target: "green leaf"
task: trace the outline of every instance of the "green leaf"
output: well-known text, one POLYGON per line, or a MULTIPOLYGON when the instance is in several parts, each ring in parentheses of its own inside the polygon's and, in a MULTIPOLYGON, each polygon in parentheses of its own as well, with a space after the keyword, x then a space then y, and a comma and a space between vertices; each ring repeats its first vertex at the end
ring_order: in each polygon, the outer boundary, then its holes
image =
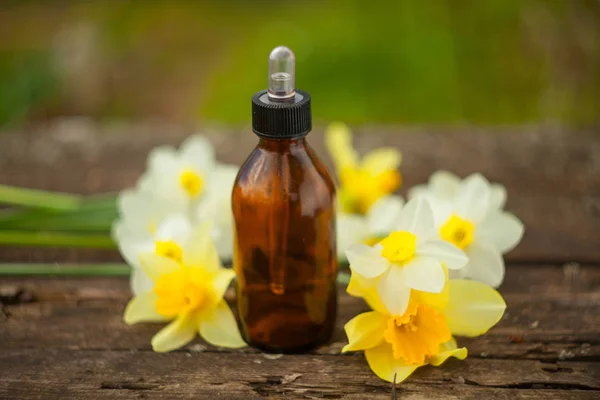
POLYGON ((24 188, 16 187, 5 185, 0 185, 0 203, 50 210, 63 211, 72 211, 78 209, 81 205, 82 201, 82 197, 78 195, 74 195, 24 188))
POLYGON ((66 264, 30 264, 8 263, 6 264, 0 264, 0 276, 13 275, 38 275, 43 276, 47 275, 54 276, 130 276, 131 267, 126 264, 122 263, 80 264, 82 265, 66 264))
POLYGON ((109 234, 76 234, 64 233, 42 232, 34 232, 11 230, 2 230, 0 233, 0 245, 30 246, 45 247, 62 247, 85 248, 112 249, 117 248, 109 234))

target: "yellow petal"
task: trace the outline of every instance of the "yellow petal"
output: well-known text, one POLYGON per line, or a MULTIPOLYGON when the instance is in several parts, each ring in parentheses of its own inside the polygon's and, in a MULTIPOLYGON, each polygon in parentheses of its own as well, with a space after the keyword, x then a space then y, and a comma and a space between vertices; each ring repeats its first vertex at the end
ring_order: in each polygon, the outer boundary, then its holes
POLYGON ((364 156, 361 163, 361 167, 369 172, 374 176, 378 175, 384 172, 392 170, 397 170, 401 163, 402 157, 400 151, 394 148, 383 147, 385 148, 379 148, 371 151, 364 156))
POLYGON ((342 349, 342 352, 364 350, 375 347, 381 343, 383 339, 383 333, 387 326, 388 315, 375 311, 371 311, 358 315, 345 324, 344 329, 348 338, 349 344, 342 349))
POLYGON ((394 359, 391 344, 385 343, 371 349, 365 350, 365 356, 371 369, 377 376, 386 381, 393 382, 400 383, 410 376, 420 365, 407 365, 401 360, 394 359))
POLYGON ((467 356, 467 351, 466 347, 458 348, 456 342, 453 337, 451 340, 441 345, 440 346, 440 352, 437 354, 431 357, 429 363, 434 366, 438 366, 445 362, 449 357, 454 357, 460 360, 464 360, 467 356))
POLYGON ((154 351, 159 352, 168 352, 179 348, 185 345, 194 339, 197 333, 196 322, 192 313, 185 313, 180 315, 172 322, 157 333, 153 338, 151 343, 154 351))
POLYGON ((165 274, 169 274, 176 271, 180 269, 180 265, 173 260, 153 253, 145 253, 140 256, 140 264, 143 271, 155 282, 159 279, 161 275, 165 274))
POLYGON ((239 348, 247 346, 240 334, 234 315, 226 302, 222 300, 213 312, 204 319, 199 320, 199 332, 203 339, 209 343, 216 346, 231 348, 239 348))
POLYGON ((213 225, 211 221, 205 221, 197 226, 193 231, 188 242, 189 244, 184 248, 183 255, 184 264, 191 267, 200 267, 209 272, 217 272, 222 266, 218 254, 211 235, 213 225))
POLYGON ((342 123, 332 123, 328 128, 325 134, 325 143, 335 165, 338 174, 345 168, 350 167, 352 168, 356 166, 358 159, 358 155, 352 145, 352 133, 346 125, 342 123))
POLYGON ((480 282, 468 280, 450 280, 449 286, 450 290, 448 305, 444 312, 449 327, 452 333, 456 335, 472 337, 481 335, 485 333, 499 321, 502 317, 506 308, 506 304, 503 298, 496 290, 485 284, 480 282))
POLYGON ((222 299, 233 278, 235 277, 235 272, 231 269, 227 268, 221 268, 216 274, 212 280, 212 286, 217 299, 219 300, 222 299))
POLYGON ((377 286, 378 278, 374 279, 368 279, 361 276, 353 271, 351 271, 351 277, 347 289, 347 293, 355 297, 362 297, 372 309, 379 312, 384 313, 387 311, 381 300, 377 292, 377 286))
POLYGON ((125 310, 124 317, 124 321, 129 325, 141 322, 163 322, 169 319, 157 313, 155 304, 158 297, 153 291, 149 292, 141 293, 133 298, 128 304, 125 310))

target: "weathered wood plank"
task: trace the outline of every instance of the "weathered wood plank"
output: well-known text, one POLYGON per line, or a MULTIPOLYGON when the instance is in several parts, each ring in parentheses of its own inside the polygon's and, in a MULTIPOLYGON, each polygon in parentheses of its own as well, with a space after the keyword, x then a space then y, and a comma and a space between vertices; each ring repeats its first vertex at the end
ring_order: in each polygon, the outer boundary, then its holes
MULTIPOLYGON (((501 290, 508 302, 508 310, 502 321, 484 337, 469 340, 461 339, 476 357, 489 358, 516 358, 546 360, 574 359, 579 360, 597 360, 600 355, 600 269, 586 266, 539 266, 515 265, 508 269, 506 280, 501 290)), ((0 349, 52 347, 66 349, 150 350, 150 338, 160 329, 158 325, 146 324, 129 327, 122 322, 122 312, 130 296, 127 278, 71 278, 67 279, 45 278, 5 278, 0 284, 0 295, 5 304, 0 327, 0 349)), ((343 328, 345 322, 367 308, 361 301, 350 297, 340 288, 340 311, 334 336, 330 345, 316 350, 316 354, 338 354, 346 339, 343 328)), ((203 349, 202 344, 199 340, 190 348, 203 349)))
MULTIPOLYGON (((127 326, 122 320, 125 301, 90 301, 75 302, 35 303, 4 306, 4 320, 0 326, 0 349, 51 347, 55 348, 92 349, 130 349, 149 350, 151 337, 160 329, 160 325, 146 324, 127 326)), ((474 354, 489 358, 501 358, 520 357, 542 359, 597 358, 600 354, 598 328, 600 321, 600 306, 560 305, 550 303, 549 307, 528 309, 528 303, 508 301, 509 314, 484 337, 468 340, 474 354)), ((352 317, 367 308, 357 300, 343 296, 340 302, 342 306, 332 344, 317 351, 317 353, 338 353, 346 340, 342 325, 352 317)))
MULTIPOLYGON (((198 353, 182 353, 160 354, 144 352, 106 351, 101 353, 90 351, 61 351, 41 350, 11 350, 0 353, 0 364, 11 367, 2 369, 0 383, 0 397, 8 398, 18 392, 30 398, 76 398, 80 397, 102 398, 106 392, 150 395, 167 397, 234 398, 260 398, 275 395, 296 398, 365 398, 390 399, 390 385, 380 380, 371 373, 362 355, 340 356, 284 356, 274 359, 258 354, 198 353)), ((519 398, 558 398, 572 394, 587 398, 586 394, 600 394, 600 363, 563 362, 547 363, 525 360, 490 360, 468 359, 462 362, 451 360, 442 368, 427 367, 416 372, 410 380, 399 388, 400 397, 420 395, 424 398, 474 398, 485 394, 485 398, 505 398, 509 395, 519 398)))
MULTIPOLYGON (((451 129, 386 128, 382 129, 367 129, 357 139, 357 146, 364 151, 382 145, 396 145, 404 151, 404 189, 425 181, 434 170, 444 168, 463 176, 479 170, 491 180, 506 184, 509 193, 508 208, 516 213, 527 226, 526 235, 520 246, 507 256, 509 260, 534 261, 561 261, 600 262, 596 239, 600 236, 600 133, 596 130, 581 132, 542 128, 487 129, 470 128, 451 129)), ((42 127, 26 134, 0 135, 0 182, 31 187, 85 193, 93 193, 118 190, 132 185, 144 168, 146 155, 154 146, 165 143, 179 144, 190 130, 162 125, 102 126, 86 124, 76 127, 57 124, 49 127, 42 127), (56 175, 57 170, 69 172, 56 175)), ((246 130, 229 134, 214 132, 208 134, 216 145, 219 158, 223 161, 240 164, 256 143, 255 136, 246 130)), ((31 253, 26 250, 5 254, 6 261, 27 261, 31 253)), ((321 132, 315 132, 310 141, 326 161, 321 132)))
MULTIPOLYGON (((380 146, 397 146, 404 153, 403 166, 405 187, 424 182, 433 171, 442 168, 464 175, 474 172, 482 172, 492 180, 501 182, 509 187, 509 192, 536 195, 600 195, 600 128, 576 131, 565 129, 533 126, 505 128, 483 127, 441 128, 429 127, 368 127, 358 131, 355 144, 362 153, 380 146)), ((52 189, 88 193, 104 190, 117 190, 132 183, 144 168, 147 153, 154 147, 161 144, 178 145, 194 130, 160 123, 109 125, 87 123, 75 125, 58 122, 50 125, 33 127, 0 134, 0 182, 52 189), (55 174, 55 167, 62 166, 78 166, 67 174, 55 174)), ((258 140, 248 129, 222 131, 209 128, 199 130, 207 134, 216 147, 218 158, 225 162, 241 164, 258 140)), ((309 137, 310 143, 328 164, 329 159, 323 145, 322 128, 317 128, 309 137)))
MULTIPOLYGON (((600 270, 597 266, 574 263, 560 264, 543 264, 535 265, 511 263, 507 267, 506 276, 501 288, 502 294, 533 295, 532 300, 538 299, 542 296, 560 296, 576 294, 580 296, 593 296, 600 291, 600 270)), ((13 291, 20 289, 33 293, 38 301, 118 299, 127 300, 130 296, 128 280, 121 277, 38 277, 2 276, 0 280, 0 290, 13 291)), ((341 272, 347 272, 346 268, 341 272)))

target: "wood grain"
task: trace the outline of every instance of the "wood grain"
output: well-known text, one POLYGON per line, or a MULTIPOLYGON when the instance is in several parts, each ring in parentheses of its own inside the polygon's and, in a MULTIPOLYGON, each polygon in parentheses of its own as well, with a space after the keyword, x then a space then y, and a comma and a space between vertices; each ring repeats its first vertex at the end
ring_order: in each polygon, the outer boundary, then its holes
MULTIPOLYGON (((337 356, 329 355, 300 356, 286 355, 276 359, 269 359, 261 354, 205 353, 183 352, 167 354, 121 351, 62 351, 37 349, 33 350, 13 350, 0 353, 0 363, 12 366, 3 370, 0 385, 0 398, 29 398, 50 399, 105 398, 181 398, 254 399, 267 397, 345 399, 390 399, 391 387, 371 373, 362 355, 337 356)), ((600 388, 600 363, 563 362, 549 363, 527 360, 490 360, 468 359, 462 362, 451 360, 442 368, 424 367, 417 371, 407 383, 400 385, 399 392, 400 398, 469 398, 504 399, 509 397, 538 399, 549 398, 594 398, 600 388)))
MULTIPOLYGON (((362 153, 380 146, 396 146, 404 152, 402 168, 404 179, 402 193, 415 184, 424 183, 433 171, 446 168, 462 177, 479 171, 492 181, 504 184, 508 190, 508 208, 522 219, 527 229, 521 245, 507 256, 508 260, 529 262, 556 261, 600 262, 597 240, 600 233, 600 129, 577 131, 539 127, 522 127, 507 129, 477 128, 366 128, 356 138, 356 145, 362 153)), ((193 130, 157 124, 114 125, 76 124, 66 122, 32 128, 28 131, 0 134, 0 183, 45 189, 88 194, 119 190, 133 185, 145 167, 146 156, 153 147, 163 144, 179 145, 193 130)), ((256 137, 247 129, 227 132, 203 129, 215 145, 218 159, 240 165, 256 143, 256 137)), ((0 261, 28 261, 32 259, 44 261, 44 252, 32 253, 30 249, 5 252, 0 248, 0 261)), ((116 254, 73 252, 66 255, 73 261, 114 259, 116 254)), ((322 130, 318 129, 308 137, 310 142, 329 165, 329 158, 324 150, 322 130)), ((55 254, 51 261, 65 261, 55 254)))
MULTIPOLYGON (((391 387, 373 376, 361 354, 340 355, 340 349, 346 342, 342 324, 366 308, 361 301, 340 292, 340 313, 335 334, 330 344, 304 355, 287 355, 274 359, 250 348, 239 350, 216 349, 198 340, 184 348, 167 355, 152 353, 149 341, 161 326, 150 324, 126 326, 122 320, 123 309, 130 296, 127 278, 4 278, 0 284, 0 298, 4 304, 0 319, 0 398, 74 399, 88 397, 93 399, 150 398, 199 398, 234 399, 277 398, 390 399, 391 387)), ((596 266, 552 265, 510 265, 502 291, 508 304, 508 311, 502 321, 484 337, 458 340, 469 349, 469 358, 462 362, 452 360, 442 368, 425 367, 400 386, 400 398, 497 399, 557 399, 561 398, 592 399, 600 394, 600 271, 596 266)))
MULTIPOLYGON (((526 234, 520 246, 508 255, 507 276, 500 290, 509 306, 501 322, 483 337, 457 340, 470 350, 466 361, 450 360, 442 368, 422 367, 407 381, 398 386, 398 399, 600 399, 600 226, 600 130, 572 131, 552 128, 524 127, 509 129, 366 128, 355 140, 362 152, 384 145, 398 146, 403 152, 404 189, 425 181, 433 171, 444 168, 463 176, 479 170, 491 180, 505 184, 509 192, 508 207, 526 224, 526 234)), ((367 309, 363 302, 340 291, 338 320, 332 342, 304 355, 268 356, 253 349, 230 350, 213 348, 198 340, 175 352, 163 354, 152 353, 149 342, 161 325, 145 324, 126 326, 121 317, 130 296, 127 278, 43 278, 1 277, 0 282, 0 399, 266 399, 391 399, 392 387, 372 374, 362 354, 339 355, 346 340, 342 325, 355 315, 367 309)), ((0 183, 86 194, 115 191, 132 185, 144 168, 146 155, 157 144, 180 144, 192 130, 157 124, 99 125, 80 120, 66 120, 20 132, 0 134, 0 183)), ((0 261, 51 262, 107 261, 120 259, 114 251, 14 248, 0 248, 0 261)), ((257 140, 247 129, 225 134, 218 130, 209 134, 221 161, 240 164, 257 140)), ((321 130, 308 139, 325 159, 321 130)), ((230 289, 226 297, 232 303, 233 293, 230 289)))

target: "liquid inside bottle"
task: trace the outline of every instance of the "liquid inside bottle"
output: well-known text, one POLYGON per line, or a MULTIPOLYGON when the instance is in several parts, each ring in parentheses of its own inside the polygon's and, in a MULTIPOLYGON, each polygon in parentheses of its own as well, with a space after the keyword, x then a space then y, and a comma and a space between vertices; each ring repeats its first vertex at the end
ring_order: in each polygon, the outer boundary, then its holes
POLYGON ((233 209, 235 221, 235 242, 234 265, 237 275, 237 296, 243 334, 251 345, 269 351, 293 352, 308 349, 328 340, 333 330, 336 314, 336 281, 337 265, 335 243, 335 204, 334 185, 327 171, 303 138, 286 140, 262 139, 240 170, 233 192, 233 209))
POLYGON ((327 341, 332 333, 336 316, 336 276, 337 272, 335 218, 335 188, 329 173, 304 139, 312 127, 309 93, 295 89, 295 56, 287 47, 278 47, 270 54, 268 89, 254 95, 252 102, 252 127, 259 138, 259 143, 242 167, 234 185, 232 201, 235 226, 234 265, 237 276, 237 300, 243 335, 249 344, 267 351, 288 352, 302 351, 327 341))

